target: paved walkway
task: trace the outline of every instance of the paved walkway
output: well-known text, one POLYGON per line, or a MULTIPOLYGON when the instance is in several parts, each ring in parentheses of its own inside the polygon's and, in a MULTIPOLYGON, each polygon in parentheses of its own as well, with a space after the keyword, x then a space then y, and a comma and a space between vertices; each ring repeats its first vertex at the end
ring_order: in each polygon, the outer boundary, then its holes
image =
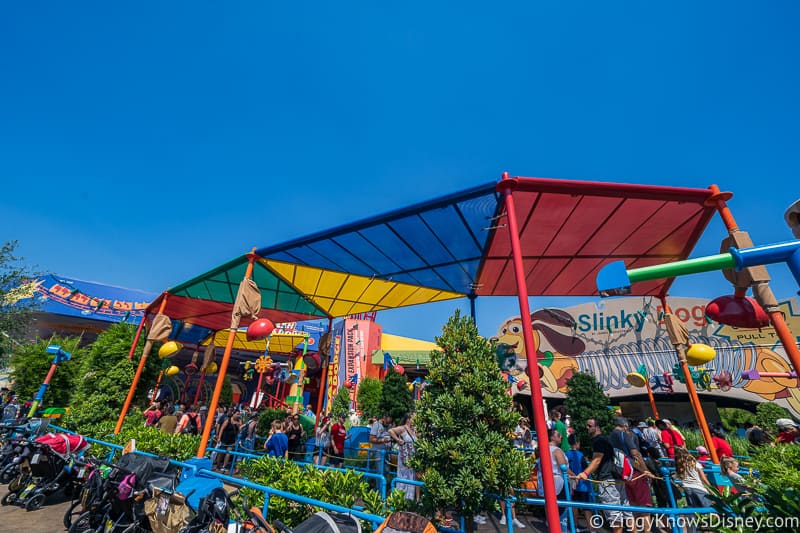
MULTIPOLYGON (((24 533, 55 533, 64 531, 63 520, 64 514, 68 508, 71 500, 60 492, 48 497, 43 507, 35 511, 28 512, 24 508, 16 506, 0 506, 0 531, 24 533)), ((0 490, 0 499, 7 493, 7 485, 1 485, 0 490)))

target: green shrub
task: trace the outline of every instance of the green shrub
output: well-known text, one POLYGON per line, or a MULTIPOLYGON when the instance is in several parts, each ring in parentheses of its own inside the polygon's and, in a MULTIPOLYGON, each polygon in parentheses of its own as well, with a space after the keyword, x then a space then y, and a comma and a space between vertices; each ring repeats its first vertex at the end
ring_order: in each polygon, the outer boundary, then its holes
MULTIPOLYGON (((764 446, 757 449, 748 463, 753 472, 758 472, 758 477, 746 476, 747 484, 752 492, 752 496, 745 496, 712 490, 712 498, 715 508, 722 515, 762 521, 760 532, 775 533, 793 530, 785 528, 769 527, 778 523, 775 518, 790 518, 800 516, 800 446, 792 445, 780 445, 778 446, 764 446)), ((727 533, 741 530, 723 527, 718 530, 727 533)))
POLYGON ((565 405, 571 419, 571 426, 575 431, 587 456, 591 458, 591 440, 586 429, 586 422, 589 418, 593 418, 600 424, 605 434, 609 433, 613 427, 613 414, 607 407, 610 403, 610 398, 605 393, 601 385, 593 375, 586 373, 578 373, 569 378, 566 383, 568 388, 565 405))
MULTIPOLYGON (((253 482, 291 493, 349 508, 355 505, 363 506, 367 512, 383 516, 385 510, 379 492, 370 488, 362 473, 355 471, 322 470, 311 466, 303 468, 296 463, 266 456, 261 458, 243 462, 240 467, 244 475, 253 482)), ((318 510, 312 506, 274 496, 270 497, 269 520, 279 520, 290 527, 296 526, 318 510)), ((242 493, 247 497, 248 505, 261 507, 264 502, 263 493, 250 489, 242 489, 242 493)))
POLYGON ((756 409, 756 417, 757 425, 766 431, 774 434, 776 431, 776 427, 775 423, 777 419, 782 418, 792 418, 792 417, 788 410, 774 403, 768 402, 761 402, 756 409))
POLYGON ((372 416, 379 417, 381 413, 380 405, 382 396, 383 384, 380 380, 367 377, 363 379, 359 385, 358 392, 358 404, 363 418, 367 419, 372 416))

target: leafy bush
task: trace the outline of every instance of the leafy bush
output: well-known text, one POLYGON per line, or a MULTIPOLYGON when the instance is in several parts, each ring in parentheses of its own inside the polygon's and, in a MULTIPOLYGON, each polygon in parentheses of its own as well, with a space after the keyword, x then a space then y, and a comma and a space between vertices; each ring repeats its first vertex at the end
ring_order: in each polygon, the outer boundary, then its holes
POLYGON ((451 508, 461 516, 470 517, 482 511, 495 509, 496 503, 489 494, 508 495, 510 489, 528 478, 531 468, 522 452, 515 450, 507 435, 513 431, 519 417, 512 409, 512 398, 506 393, 507 383, 501 376, 492 344, 478 335, 477 327, 471 317, 462 317, 457 310, 443 328, 443 334, 435 340, 443 351, 432 351, 428 379, 429 383, 417 405, 415 420, 418 436, 415 455, 409 463, 421 475, 426 487, 421 499, 427 516, 441 516, 451 508))
POLYGON ((73 383, 79 367, 86 353, 85 349, 79 348, 80 337, 62 337, 54 336, 47 340, 40 340, 34 343, 16 346, 14 350, 15 354, 10 363, 12 370, 11 376, 15 391, 22 399, 31 399, 37 393, 45 378, 51 366, 55 355, 47 353, 46 348, 51 344, 60 345, 63 350, 72 354, 72 358, 59 364, 51 379, 49 386, 46 390, 41 407, 50 406, 64 407, 70 405, 74 387, 73 383))
POLYGON ((729 431, 733 431, 747 423, 756 424, 756 416, 751 412, 743 409, 735 408, 719 408, 718 410, 723 426, 729 431))
POLYGON ((350 410, 351 399, 350 390, 343 385, 338 391, 334 398, 330 412, 334 417, 340 414, 348 414, 350 410))
POLYGON ((269 434, 271 427, 271 423, 275 420, 283 420, 286 416, 286 411, 282 409, 265 409, 259 413, 259 417, 256 431, 258 435, 265 436, 269 434))
POLYGON ((358 392, 358 405, 363 417, 368 418, 372 416, 378 417, 381 413, 380 403, 382 398, 383 384, 380 380, 366 377, 359 385, 358 392))
MULTIPOLYGON (((725 439, 730 445, 733 451, 734 455, 743 456, 748 456, 750 452, 749 448, 750 448, 749 442, 744 438, 733 434, 727 434, 725 439)), ((699 430, 681 429, 681 433, 685 436, 685 445, 688 450, 694 450, 698 446, 705 446, 704 440, 702 434, 699 430)))
MULTIPOLYGON (((778 522, 774 518, 782 517, 787 518, 800 516, 800 446, 790 445, 780 445, 778 446, 762 446, 755 451, 749 463, 750 468, 759 473, 759 477, 748 477, 747 484, 753 493, 748 496, 712 490, 712 498, 715 508, 720 514, 732 517, 736 516, 746 519, 763 520, 760 531, 770 533, 786 532, 787 528, 767 527, 778 522), (770 517, 772 522, 765 520, 770 517)), ((722 527, 718 530, 726 533, 740 530, 722 527)))
POLYGON ((776 427, 775 423, 777 419, 782 418, 792 418, 792 417, 788 410, 774 403, 768 402, 761 402, 756 408, 756 417, 757 425, 766 431, 773 433, 776 431, 776 427))
POLYGON ((585 452, 591 457, 591 440, 586 429, 586 421, 590 418, 595 419, 603 429, 604 434, 608 434, 613 427, 613 414, 607 407, 610 403, 610 397, 605 394, 601 385, 593 375, 586 373, 576 373, 566 382, 568 389, 565 405, 571 419, 571 426, 576 432, 585 452))
MULTIPOLYGON (((64 425, 81 433, 88 433, 94 425, 107 420, 116 421, 122 409, 135 373, 138 358, 129 361, 128 356, 135 333, 135 326, 130 324, 116 323, 99 335, 97 339, 91 346, 88 354, 84 357, 77 372, 76 385, 70 412, 63 420, 64 425)), ((145 401, 148 387, 144 384, 154 382, 160 369, 160 364, 156 356, 149 358, 144 369, 133 401, 145 401)), ((141 356, 141 343, 136 352, 141 356)))
POLYGON ((391 367, 387 373, 384 380, 382 393, 380 401, 380 415, 387 413, 392 416, 392 419, 395 424, 399 423, 402 417, 414 410, 414 403, 410 392, 408 389, 408 382, 406 376, 398 373, 391 367))
MULTIPOLYGON (((371 489, 361 473, 353 470, 343 471, 318 469, 310 466, 303 468, 296 463, 265 456, 260 459, 244 461, 240 467, 244 475, 253 482, 280 490, 349 508, 355 505, 363 506, 367 512, 379 515, 384 515, 384 506, 378 491, 371 489)), ((270 520, 279 520, 292 528, 317 511, 313 506, 271 496, 270 501, 269 514, 270 520)), ((264 501, 263 493, 246 488, 241 491, 247 497, 248 505, 261 507, 264 501)))

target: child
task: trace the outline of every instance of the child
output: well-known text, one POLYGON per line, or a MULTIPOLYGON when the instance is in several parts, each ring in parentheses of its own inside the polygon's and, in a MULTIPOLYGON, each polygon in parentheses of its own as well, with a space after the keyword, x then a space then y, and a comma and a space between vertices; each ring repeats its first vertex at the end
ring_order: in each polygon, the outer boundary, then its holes
MULTIPOLYGON (((584 454, 580 450, 580 442, 575 433, 568 435, 568 442, 571 448, 565 454, 568 460, 569 470, 573 472, 582 472, 587 468, 588 462, 584 454)), ((577 480, 576 483, 570 485, 572 491, 571 496, 572 501, 579 502, 590 502, 590 484, 588 480, 577 480)), ((583 509, 583 515, 588 527, 593 532, 595 531, 592 525, 592 511, 588 509, 583 509)), ((574 519, 577 525, 579 508, 573 508, 574 519)))
POLYGON ((698 446, 696 449, 698 455, 697 460, 702 462, 703 461, 710 461, 711 459, 707 449, 703 446, 698 446))

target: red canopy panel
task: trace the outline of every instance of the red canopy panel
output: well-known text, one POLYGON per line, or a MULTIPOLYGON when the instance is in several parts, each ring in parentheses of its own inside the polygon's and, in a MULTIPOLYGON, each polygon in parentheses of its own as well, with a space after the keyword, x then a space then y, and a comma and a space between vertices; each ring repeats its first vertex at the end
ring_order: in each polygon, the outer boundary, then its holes
MULTIPOLYGON (((167 299, 167 303, 163 313, 173 320, 179 320, 186 323, 201 326, 216 331, 230 328, 231 322, 232 305, 224 302, 178 296, 170 294, 167 299)), ((259 314, 259 318, 267 318, 274 323, 302 321, 321 318, 317 315, 308 315, 300 313, 281 311, 262 308, 259 314)), ((156 313, 164 296, 163 294, 148 306, 148 314, 156 313)), ((240 326, 247 326, 253 321, 249 319, 242 319, 240 326)))
MULTIPOLYGON (((595 277, 598 270, 608 262, 622 260, 631 268, 686 259, 715 212, 715 208, 704 204, 713 192, 708 189, 699 189, 517 177, 500 181, 497 186, 499 193, 511 187, 517 217, 528 295, 567 296, 597 296, 595 277)), ((503 225, 506 214, 504 205, 503 214, 490 238, 476 291, 478 295, 499 295, 512 296, 517 294, 508 231, 503 225)), ((666 293, 673 280, 668 279, 633 285, 633 295, 661 295, 666 293)))

